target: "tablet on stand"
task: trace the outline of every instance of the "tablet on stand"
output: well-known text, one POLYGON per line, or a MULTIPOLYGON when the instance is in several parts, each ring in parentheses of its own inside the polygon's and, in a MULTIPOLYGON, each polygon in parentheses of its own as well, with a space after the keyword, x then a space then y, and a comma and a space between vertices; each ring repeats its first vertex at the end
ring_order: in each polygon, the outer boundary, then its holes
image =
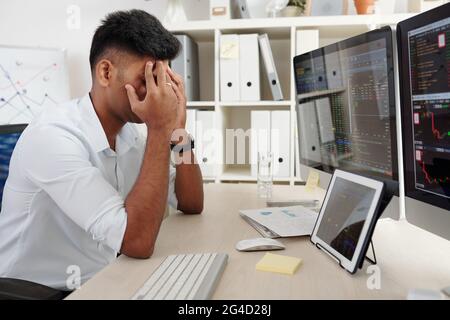
MULTIPOLYGON (((375 227, 377 221, 379 217, 379 209, 384 187, 383 182, 340 170, 335 170, 314 228, 311 237, 312 243, 338 261, 341 267, 354 274, 358 268, 362 268, 375 227)), ((372 244, 373 255, 375 261, 368 259, 371 263, 376 264, 376 259, 372 244)))

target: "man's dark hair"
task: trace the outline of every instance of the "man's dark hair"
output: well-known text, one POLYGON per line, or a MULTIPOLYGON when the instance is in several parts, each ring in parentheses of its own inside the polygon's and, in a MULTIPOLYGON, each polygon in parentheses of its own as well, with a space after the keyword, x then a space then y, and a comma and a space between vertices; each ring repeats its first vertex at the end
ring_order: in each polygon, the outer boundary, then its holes
POLYGON ((96 31, 93 37, 90 54, 90 61, 91 69, 94 70, 96 64, 107 50, 112 49, 123 51, 140 56, 149 56, 158 60, 171 60, 176 57, 180 49, 181 45, 177 38, 164 28, 158 19, 146 12, 141 10, 131 10, 129 11, 119 11, 108 14, 96 31))

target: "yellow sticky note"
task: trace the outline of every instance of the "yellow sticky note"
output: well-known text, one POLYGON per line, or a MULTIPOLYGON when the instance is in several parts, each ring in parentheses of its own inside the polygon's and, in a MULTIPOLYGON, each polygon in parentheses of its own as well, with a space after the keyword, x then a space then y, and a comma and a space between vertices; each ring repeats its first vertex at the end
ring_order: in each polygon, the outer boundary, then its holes
POLYGON ((313 191, 317 186, 318 188, 319 180, 319 175, 317 171, 311 170, 308 176, 307 182, 305 187, 306 191, 313 191))
POLYGON ((268 253, 266 253, 264 257, 256 264, 256 270, 280 273, 284 274, 293 275, 301 264, 302 260, 298 258, 280 255, 268 253))
POLYGON ((238 59, 239 57, 239 43, 235 41, 228 41, 222 43, 220 49, 220 58, 225 59, 238 59))

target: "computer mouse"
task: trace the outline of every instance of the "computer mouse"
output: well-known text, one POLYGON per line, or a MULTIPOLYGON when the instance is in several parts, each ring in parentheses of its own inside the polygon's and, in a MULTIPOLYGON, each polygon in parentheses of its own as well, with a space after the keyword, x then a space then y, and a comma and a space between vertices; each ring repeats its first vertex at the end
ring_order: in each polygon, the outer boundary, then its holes
POLYGON ((236 245, 236 249, 239 251, 261 251, 276 250, 280 250, 285 249, 285 246, 280 242, 276 240, 268 238, 257 238, 253 239, 248 239, 239 241, 236 245))

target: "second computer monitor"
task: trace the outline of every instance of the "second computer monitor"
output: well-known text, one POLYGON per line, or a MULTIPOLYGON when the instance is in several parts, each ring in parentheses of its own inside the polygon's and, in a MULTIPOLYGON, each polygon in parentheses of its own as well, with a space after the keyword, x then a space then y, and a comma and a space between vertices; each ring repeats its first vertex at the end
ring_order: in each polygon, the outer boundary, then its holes
POLYGON ((337 168, 381 180, 386 183, 389 196, 398 195, 398 173, 394 71, 394 60, 392 42, 392 30, 387 26, 295 57, 294 66, 297 94, 297 110, 300 162, 302 169, 315 168, 323 172, 332 173, 337 168))
POLYGON ((405 210, 406 218, 409 222, 450 240, 450 18, 450 3, 400 22, 398 28, 399 58, 402 62, 400 68, 404 167, 405 195, 405 210))

